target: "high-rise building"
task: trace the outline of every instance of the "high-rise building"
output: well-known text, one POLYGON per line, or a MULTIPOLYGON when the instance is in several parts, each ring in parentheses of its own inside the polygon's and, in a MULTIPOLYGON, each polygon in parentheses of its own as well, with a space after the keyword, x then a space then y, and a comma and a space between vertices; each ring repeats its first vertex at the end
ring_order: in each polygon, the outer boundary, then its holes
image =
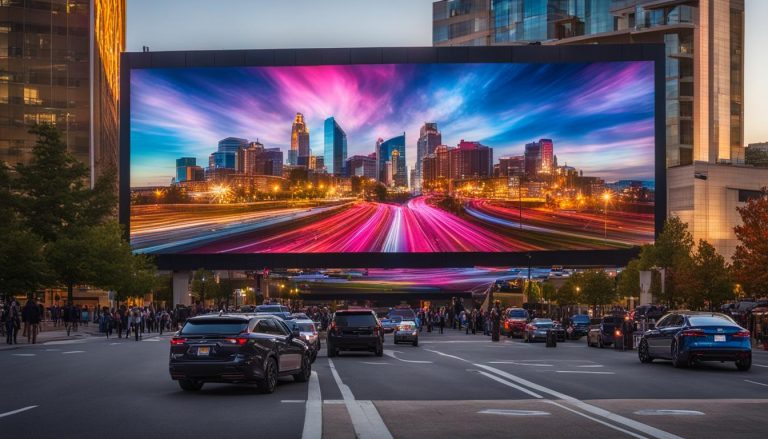
POLYGON ((377 152, 377 166, 380 181, 386 184, 387 170, 386 163, 391 161, 391 184, 397 187, 408 188, 408 178, 406 164, 405 139, 405 132, 402 135, 394 137, 385 141, 377 142, 378 147, 377 152))
POLYGON ((218 152, 237 153, 240 148, 247 148, 249 143, 247 139, 231 137, 226 137, 228 138, 223 139, 218 142, 218 152))
POLYGON ((0 0, 0 152, 0 160, 11 165, 29 162, 36 138, 27 132, 34 123, 51 123, 59 129, 69 152, 90 167, 92 179, 108 168, 116 168, 118 164, 119 122, 119 55, 125 48, 125 0, 42 0, 36 1, 0 0))
POLYGON ((421 128, 419 138, 417 142, 417 150, 416 165, 412 173, 411 185, 412 189, 418 191, 421 187, 421 163, 424 157, 434 152, 437 146, 442 143, 442 137, 436 123, 432 123, 426 122, 421 128))
POLYGON ((552 174, 554 171, 554 160, 553 141, 550 139, 540 139, 539 141, 541 156, 541 167, 539 171, 544 174, 552 174))
POLYGON ((500 157, 498 164, 494 165, 494 176, 501 177, 520 176, 525 173, 525 156, 507 156, 505 157, 500 157))
POLYGON ((292 125, 291 136, 291 141, 289 159, 289 165, 297 165, 309 166, 309 156, 311 155, 310 146, 310 140, 309 129, 304 120, 304 117, 302 113, 297 112, 292 125), (290 161, 295 158, 294 162, 290 161))
POLYGON ((346 168, 349 177, 356 176, 368 179, 376 179, 376 157, 374 153, 369 155, 354 155, 346 160, 346 168))
POLYGON ((216 169, 228 169, 234 171, 236 170, 236 153, 226 152, 217 151, 209 155, 209 169, 213 170, 216 169))
POLYGON ((525 145, 525 150, 524 154, 525 160, 525 175, 530 179, 536 179, 541 168, 542 161, 541 146, 539 142, 532 142, 525 145))
MULTIPOLYGON (((754 169, 737 172, 745 157, 743 145, 744 53, 744 0, 492 0, 487 9, 487 21, 483 22, 483 4, 443 0, 433 4, 433 45, 438 46, 482 44, 484 38, 492 45, 540 43, 544 45, 577 44, 663 43, 666 49, 665 70, 665 87, 666 125, 665 136, 668 189, 667 213, 687 220, 695 239, 707 239, 728 259, 735 244, 734 225, 738 224, 738 215, 734 209, 743 197, 737 197, 735 191, 752 191, 762 170, 754 169), (702 171, 716 177, 717 184, 732 189, 724 193, 722 202, 710 203, 705 195, 716 179, 696 178, 702 171), (471 17, 475 32, 468 36, 469 25, 454 25, 456 21, 471 17)), ((763 175, 763 181, 768 181, 768 175, 763 175)))
POLYGON ((188 180, 188 172, 187 168, 196 166, 196 157, 183 157, 176 160, 176 182, 180 182, 188 180))
POLYGON ((282 176, 283 168, 283 152, 278 148, 266 148, 259 141, 249 143, 247 148, 241 148, 238 153, 238 164, 237 168, 239 172, 249 176, 259 175, 282 176))
POLYGON ((324 123, 324 162, 328 173, 336 175, 344 175, 344 163, 347 158, 347 138, 346 134, 336 121, 334 117, 328 117, 324 123))
POLYGON ((317 173, 325 173, 326 171, 324 160, 324 156, 320 155, 318 156, 310 156, 309 161, 309 169, 317 173))
POLYGON ((425 187, 433 187, 437 183, 444 181, 450 185, 452 181, 473 178, 492 177, 493 149, 477 142, 461 141, 457 147, 450 147, 443 145, 438 146, 433 154, 429 154, 422 160, 422 171, 423 183, 425 187))

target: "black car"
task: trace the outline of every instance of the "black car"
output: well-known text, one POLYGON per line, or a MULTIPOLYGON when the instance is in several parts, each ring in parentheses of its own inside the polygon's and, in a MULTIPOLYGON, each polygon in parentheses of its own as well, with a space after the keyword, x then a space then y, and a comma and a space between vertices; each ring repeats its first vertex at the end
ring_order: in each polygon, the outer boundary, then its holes
POLYGON ((624 318, 624 316, 612 315, 602 317, 599 325, 591 326, 587 336, 587 342, 588 346, 596 346, 602 348, 608 345, 612 345, 617 331, 620 333, 624 318))
POLYGON ((296 381, 303 382, 308 381, 311 371, 310 350, 297 331, 292 332, 280 318, 272 316, 236 315, 202 315, 189 319, 171 340, 169 371, 172 379, 177 381, 184 391, 195 391, 201 389, 206 382, 227 383, 256 383, 264 393, 271 393, 275 390, 279 376, 292 375, 296 381))
POLYGON ((289 308, 285 306, 277 304, 265 304, 256 306, 255 313, 275 315, 284 319, 288 319, 293 318, 289 308))
POLYGON ((588 334, 591 320, 589 316, 585 314, 579 314, 571 316, 570 321, 570 325, 567 329, 568 333, 568 338, 573 339, 578 339, 588 334))
POLYGON ((383 329, 374 311, 366 309, 357 309, 353 310, 340 310, 333 314, 327 333, 327 351, 329 357, 334 357, 341 351, 371 351, 377 356, 383 356, 383 348, 384 336, 383 329))

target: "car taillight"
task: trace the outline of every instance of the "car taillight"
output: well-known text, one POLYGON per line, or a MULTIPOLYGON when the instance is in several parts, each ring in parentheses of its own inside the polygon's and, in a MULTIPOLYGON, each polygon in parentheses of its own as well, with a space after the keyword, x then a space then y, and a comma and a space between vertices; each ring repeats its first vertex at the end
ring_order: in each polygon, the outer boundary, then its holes
POLYGON ((379 326, 375 326, 377 327, 374 327, 374 332, 373 330, 374 335, 379 335, 380 333, 381 328, 379 326))
POLYGON ((536 326, 532 325, 528 324, 530 325, 526 325, 526 329, 529 330, 535 330, 536 328, 536 326))
POLYGON ((704 337, 705 335, 704 331, 700 329, 689 329, 682 331, 681 336, 684 337, 704 337))
POLYGON ((170 340, 172 346, 181 345, 183 345, 187 340, 188 339, 184 338, 175 337, 170 340))
POLYGON ((509 329, 510 325, 511 324, 507 321, 504 322, 505 329, 509 329))
POLYGON ((749 338, 750 336, 750 331, 743 329, 732 335, 735 338, 749 338))
POLYGON ((620 337, 622 334, 620 330, 615 330, 614 334, 616 337, 620 337))
POLYGON ((329 332, 332 332, 336 330, 336 325, 335 321, 332 321, 329 326, 328 329, 329 332))
POLYGON ((245 345, 248 341, 248 338, 242 337, 238 337, 236 338, 228 338, 224 340, 228 342, 228 343, 240 345, 239 346, 245 345))

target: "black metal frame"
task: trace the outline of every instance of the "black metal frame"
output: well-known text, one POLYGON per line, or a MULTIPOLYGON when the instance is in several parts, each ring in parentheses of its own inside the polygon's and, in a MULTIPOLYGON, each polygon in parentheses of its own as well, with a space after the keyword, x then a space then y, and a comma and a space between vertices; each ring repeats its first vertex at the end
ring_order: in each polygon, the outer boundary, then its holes
MULTIPOLYGON (((223 67, 423 63, 557 63, 631 61, 654 61, 655 112, 655 235, 659 234, 665 221, 667 204, 666 193, 664 71, 665 53, 663 44, 602 44, 598 45, 547 46, 445 47, 242 50, 122 53, 121 58, 120 141, 119 218, 128 233, 130 217, 130 90, 131 70, 145 68, 223 67)), ((617 250, 585 250, 518 252, 368 253, 160 254, 154 255, 160 269, 183 270, 205 267, 209 269, 260 269, 266 267, 304 267, 407 268, 492 266, 551 265, 576 266, 622 266, 639 253, 639 247, 617 250)))

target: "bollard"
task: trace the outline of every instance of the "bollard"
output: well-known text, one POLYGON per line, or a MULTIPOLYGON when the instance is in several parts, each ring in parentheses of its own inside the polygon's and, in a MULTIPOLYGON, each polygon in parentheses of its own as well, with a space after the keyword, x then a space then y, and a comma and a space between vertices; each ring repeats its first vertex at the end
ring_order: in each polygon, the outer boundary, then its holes
POLYGON ((546 347, 556 347, 557 341, 555 332, 551 330, 547 330, 546 335, 546 347))

